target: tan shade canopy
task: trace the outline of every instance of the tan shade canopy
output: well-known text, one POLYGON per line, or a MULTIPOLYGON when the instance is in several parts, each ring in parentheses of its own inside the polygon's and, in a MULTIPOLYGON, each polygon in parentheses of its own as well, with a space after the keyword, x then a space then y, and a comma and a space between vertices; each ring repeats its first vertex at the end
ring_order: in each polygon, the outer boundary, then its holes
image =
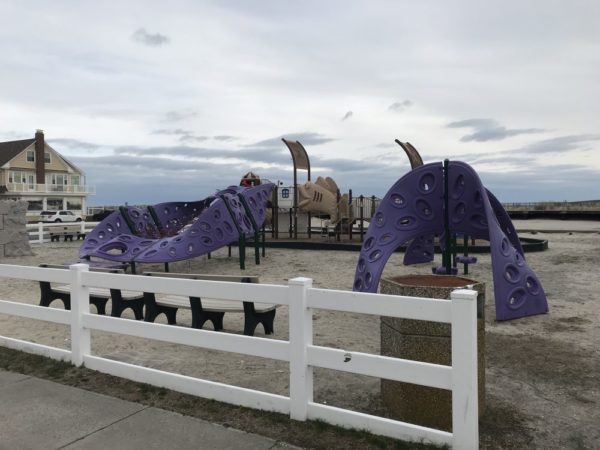
POLYGON ((300 142, 296 141, 296 142, 286 140, 284 137, 282 140, 286 145, 290 151, 296 167, 297 169, 310 170, 310 166, 309 159, 307 153, 305 149, 300 142))

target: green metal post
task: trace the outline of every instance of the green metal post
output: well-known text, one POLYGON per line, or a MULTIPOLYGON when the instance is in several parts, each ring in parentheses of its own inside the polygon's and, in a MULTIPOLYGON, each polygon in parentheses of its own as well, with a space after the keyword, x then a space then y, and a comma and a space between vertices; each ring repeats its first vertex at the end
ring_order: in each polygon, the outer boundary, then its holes
POLYGON ((447 275, 451 274, 451 239, 449 221, 449 179, 448 174, 449 164, 449 160, 445 158, 443 166, 444 190, 443 194, 444 206, 444 225, 445 247, 443 258, 443 264, 446 269, 446 273, 447 275))

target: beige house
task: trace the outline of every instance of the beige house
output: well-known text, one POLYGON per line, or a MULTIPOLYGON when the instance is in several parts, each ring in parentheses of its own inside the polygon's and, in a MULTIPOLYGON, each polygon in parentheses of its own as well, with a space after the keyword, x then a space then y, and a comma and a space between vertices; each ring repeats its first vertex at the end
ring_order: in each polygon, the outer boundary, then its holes
POLYGON ((87 203, 87 196, 95 194, 95 188, 86 185, 84 173, 72 163, 62 156, 45 142, 43 130, 37 130, 33 139, 4 142, 0 142, 0 199, 17 199, 29 201, 27 216, 37 216, 43 210, 56 210, 67 209, 79 214, 85 215, 87 203))

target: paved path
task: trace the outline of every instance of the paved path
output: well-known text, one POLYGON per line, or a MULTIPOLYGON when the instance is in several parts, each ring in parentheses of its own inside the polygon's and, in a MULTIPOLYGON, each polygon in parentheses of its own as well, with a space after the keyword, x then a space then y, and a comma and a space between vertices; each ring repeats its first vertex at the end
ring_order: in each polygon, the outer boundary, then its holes
POLYGON ((295 448, 268 438, 213 424, 202 420, 147 406, 122 400, 24 375, 0 371, 0 450, 35 449, 171 449, 266 449, 279 450, 295 448))

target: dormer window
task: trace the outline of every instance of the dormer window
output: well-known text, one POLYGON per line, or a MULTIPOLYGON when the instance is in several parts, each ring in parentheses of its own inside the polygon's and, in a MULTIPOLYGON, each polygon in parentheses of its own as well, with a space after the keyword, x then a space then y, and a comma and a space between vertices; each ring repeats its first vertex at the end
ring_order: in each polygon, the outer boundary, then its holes
POLYGON ((35 151, 33 150, 27 150, 27 152, 26 156, 27 162, 35 162, 35 151))
POLYGON ((51 157, 50 152, 44 152, 44 160, 46 164, 50 164, 51 162, 51 157))

